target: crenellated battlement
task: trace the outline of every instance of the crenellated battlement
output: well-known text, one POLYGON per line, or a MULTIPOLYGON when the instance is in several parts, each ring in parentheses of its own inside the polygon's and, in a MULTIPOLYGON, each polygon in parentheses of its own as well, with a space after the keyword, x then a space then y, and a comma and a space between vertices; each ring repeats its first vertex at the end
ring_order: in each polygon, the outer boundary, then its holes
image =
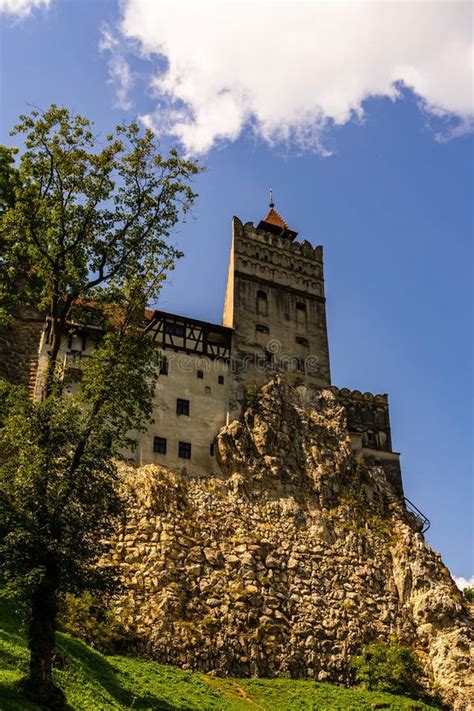
POLYGON ((243 238, 246 240, 251 240, 263 247, 267 246, 271 249, 276 249, 282 253, 286 253, 293 256, 297 255, 303 260, 307 260, 313 262, 319 262, 322 266, 323 258, 323 249, 321 245, 315 247, 306 239, 301 242, 292 241, 286 237, 274 234, 268 231, 255 227, 254 222, 248 222, 244 224, 237 216, 233 217, 234 234, 235 238, 243 238))
POLYGON ((379 404, 388 406, 388 394, 373 394, 369 392, 362 393, 360 390, 351 390, 348 388, 339 388, 335 386, 331 386, 329 389, 340 399, 348 399, 352 401, 363 401, 367 403, 379 404))
POLYGON ((324 298, 323 261, 322 247, 313 248, 308 241, 297 243, 287 237, 272 233, 255 227, 253 223, 249 222, 244 225, 238 218, 233 217, 233 248, 234 266, 237 272, 256 278, 291 288, 317 298, 324 298))

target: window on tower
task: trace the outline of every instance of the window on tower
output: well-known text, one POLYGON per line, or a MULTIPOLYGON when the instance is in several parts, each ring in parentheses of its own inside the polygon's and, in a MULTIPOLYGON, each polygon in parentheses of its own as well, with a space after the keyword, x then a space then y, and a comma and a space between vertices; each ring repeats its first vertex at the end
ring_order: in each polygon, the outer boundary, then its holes
POLYGON ((305 372, 305 359, 300 357, 296 357, 298 358, 295 358, 295 367, 296 371, 301 372, 305 372))
POLYGON ((256 296, 257 314, 268 315, 268 293, 262 290, 258 290, 256 296))
POLYGON ((269 334, 269 327, 263 324, 256 324, 256 332, 258 333, 269 334))
POLYGON ((296 317, 297 323, 304 324, 306 323, 306 304, 303 302, 296 302, 295 306, 296 310, 296 317))

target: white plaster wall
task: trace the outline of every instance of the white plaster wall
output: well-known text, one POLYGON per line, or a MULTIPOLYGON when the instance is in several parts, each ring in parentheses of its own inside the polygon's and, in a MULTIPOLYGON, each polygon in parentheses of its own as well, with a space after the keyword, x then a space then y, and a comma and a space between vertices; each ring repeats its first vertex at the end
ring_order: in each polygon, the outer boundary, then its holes
POLYGON ((210 446, 221 427, 226 424, 230 378, 226 363, 221 360, 212 360, 203 356, 175 353, 167 349, 163 351, 168 361, 168 375, 160 375, 156 385, 153 415, 154 422, 140 438, 135 457, 136 463, 158 463, 176 470, 191 473, 215 473, 219 471, 215 458, 210 453, 210 446), (192 444, 191 460, 183 459, 178 456, 178 441, 188 442, 192 444), (162 454, 153 452, 153 442, 156 435, 167 439, 167 454, 162 454), (176 398, 190 400, 190 416, 176 414, 176 398), (197 377, 197 370, 203 370, 203 380, 197 377), (224 384, 219 384, 218 376, 224 376, 224 384))

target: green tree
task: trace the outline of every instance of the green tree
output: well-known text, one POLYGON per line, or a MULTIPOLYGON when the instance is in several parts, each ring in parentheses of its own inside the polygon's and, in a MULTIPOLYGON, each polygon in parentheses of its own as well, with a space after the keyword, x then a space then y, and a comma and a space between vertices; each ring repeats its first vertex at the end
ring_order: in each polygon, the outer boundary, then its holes
POLYGON ((387 644, 377 642, 364 646, 360 654, 351 659, 351 667, 355 674, 355 680, 369 690, 374 690, 390 692, 396 694, 418 695, 420 691, 420 679, 422 674, 420 666, 416 657, 412 650, 403 646, 393 639, 387 644))
POLYGON ((2 268, 0 306, 7 310, 15 301, 11 292, 16 283, 22 299, 45 312, 49 329, 49 351, 39 402, 30 401, 25 390, 2 383, 0 396, 0 561, 5 575, 21 589, 30 609, 29 627, 30 671, 23 685, 32 697, 51 708, 64 709, 64 695, 54 684, 52 666, 58 603, 66 593, 78 594, 107 585, 107 572, 97 566, 121 509, 115 459, 134 444, 133 432, 143 430, 150 416, 159 362, 157 347, 143 331, 143 307, 156 298, 163 280, 180 254, 168 241, 174 226, 196 199, 190 183, 199 169, 195 163, 181 159, 175 150, 163 158, 150 131, 141 132, 137 124, 121 125, 102 141, 93 134, 91 121, 54 105, 45 112, 22 116, 13 133, 25 135, 23 151, 14 181, 14 189, 0 218, 0 264, 2 268), (76 394, 67 397, 63 395, 64 379, 59 354, 66 327, 72 320, 99 325, 103 336, 85 366, 76 394))

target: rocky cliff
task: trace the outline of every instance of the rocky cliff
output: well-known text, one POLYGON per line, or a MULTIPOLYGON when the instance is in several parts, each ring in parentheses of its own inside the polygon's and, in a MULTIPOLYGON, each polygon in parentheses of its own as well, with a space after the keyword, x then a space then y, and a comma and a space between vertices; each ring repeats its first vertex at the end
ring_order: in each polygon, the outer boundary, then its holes
POLYGON ((215 674, 307 677, 338 682, 346 681, 349 657, 364 643, 393 636, 418 651, 429 683, 436 688, 453 709, 469 709, 469 618, 461 596, 440 558, 425 542, 414 518, 404 508, 381 469, 356 461, 350 449, 344 413, 331 392, 324 391, 308 404, 300 394, 278 378, 263 388, 259 402, 247 410, 242 422, 231 422, 219 435, 216 449, 223 476, 192 478, 152 465, 137 469, 122 467, 121 474, 128 502, 127 520, 114 549, 114 560, 120 567, 124 591, 116 605, 128 628, 140 639, 139 649, 161 661, 215 674))

